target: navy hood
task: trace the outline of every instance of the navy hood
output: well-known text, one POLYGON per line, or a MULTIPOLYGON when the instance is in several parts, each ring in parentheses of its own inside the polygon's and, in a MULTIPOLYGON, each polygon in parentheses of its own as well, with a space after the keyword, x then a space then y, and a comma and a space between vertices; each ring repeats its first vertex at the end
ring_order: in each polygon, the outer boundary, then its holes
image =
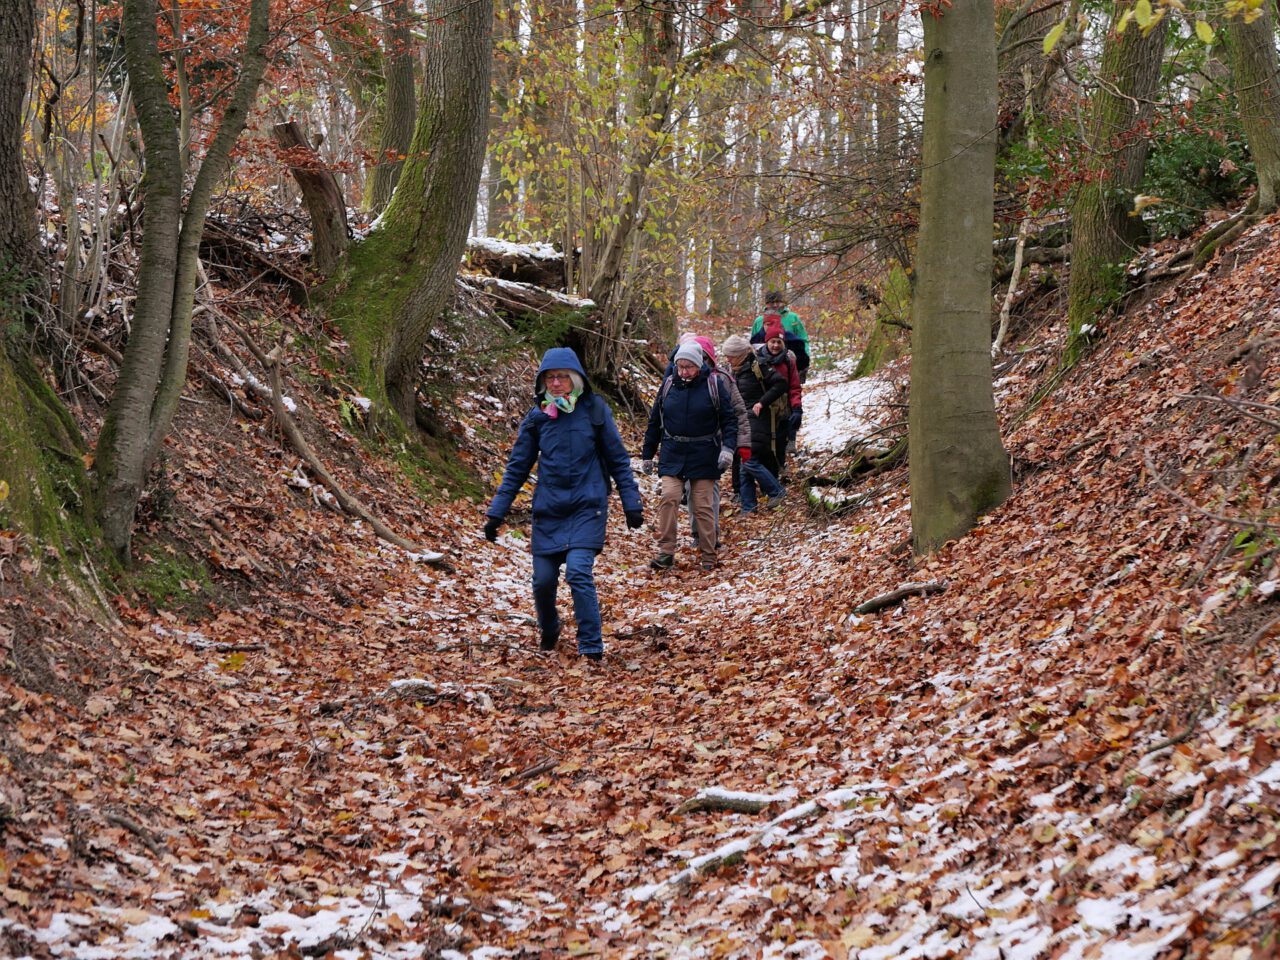
POLYGON ((546 371, 556 369, 567 369, 573 371, 583 378, 583 396, 592 392, 590 384, 583 366, 576 353, 572 348, 564 347, 556 347, 547 350, 543 357, 535 378, 534 389, 535 403, 539 401, 544 390, 542 379, 546 371))

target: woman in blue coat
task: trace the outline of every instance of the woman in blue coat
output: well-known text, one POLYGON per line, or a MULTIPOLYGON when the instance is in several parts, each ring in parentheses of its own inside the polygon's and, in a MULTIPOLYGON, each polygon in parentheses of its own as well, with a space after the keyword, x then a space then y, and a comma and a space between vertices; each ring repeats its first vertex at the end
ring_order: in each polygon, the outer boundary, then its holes
POLYGON ((716 564, 715 525, 713 510, 713 488, 719 476, 731 464, 738 437, 738 423, 730 393, 721 393, 719 378, 711 378, 711 370, 699 345, 691 342, 681 345, 674 356, 675 372, 665 379, 652 408, 642 450, 643 467, 647 475, 654 472, 654 457, 657 453, 661 496, 658 512, 658 554, 650 563, 656 569, 672 568, 677 539, 677 515, 686 480, 690 482, 689 505, 696 518, 702 569, 713 569, 716 564))
POLYGON ((537 462, 538 474, 532 509, 533 596, 543 650, 554 650, 560 635, 560 619, 556 609, 556 594, 562 566, 573 597, 579 655, 600 661, 603 651, 601 621, 593 571, 596 556, 604 546, 610 478, 618 487, 628 528, 638 529, 643 522, 641 498, 626 451, 606 401, 592 392, 578 357, 571 348, 552 348, 545 353, 535 380, 535 406, 523 419, 500 486, 486 512, 485 537, 493 543, 514 499, 537 462))

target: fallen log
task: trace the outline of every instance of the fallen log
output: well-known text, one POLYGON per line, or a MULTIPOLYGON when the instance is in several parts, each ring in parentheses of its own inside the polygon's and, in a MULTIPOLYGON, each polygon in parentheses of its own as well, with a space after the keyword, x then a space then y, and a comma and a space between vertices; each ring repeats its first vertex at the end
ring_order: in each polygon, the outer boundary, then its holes
POLYGON ((565 255, 547 243, 514 243, 486 237, 470 237, 467 242, 466 260, 472 270, 482 272, 494 278, 563 291, 566 283, 565 255))
POLYGON ((678 805, 673 811, 674 814, 685 814, 695 812, 725 811, 752 814, 757 814, 776 803, 793 799, 795 793, 785 794, 764 794, 729 791, 716 787, 708 787, 701 790, 694 796, 678 805))
POLYGON ((854 608, 853 613, 859 615, 877 612, 900 603, 908 597, 934 594, 944 591, 947 585, 945 581, 928 581, 926 582, 912 582, 904 584, 892 591, 873 597, 854 608))

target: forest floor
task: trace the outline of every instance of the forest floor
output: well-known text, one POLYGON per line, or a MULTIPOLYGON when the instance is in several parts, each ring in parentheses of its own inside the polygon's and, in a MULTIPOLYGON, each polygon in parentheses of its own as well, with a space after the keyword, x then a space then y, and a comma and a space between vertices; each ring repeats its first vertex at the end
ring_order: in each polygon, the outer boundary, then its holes
MULTIPOLYGON (((1056 319, 1023 328, 996 386, 1016 490, 970 534, 927 559, 912 558, 906 468, 861 480, 841 515, 807 501, 797 482, 780 510, 756 517, 723 514, 724 566, 698 571, 686 544, 672 573, 651 572, 652 530, 626 531, 616 510, 598 568, 607 655, 598 666, 565 650, 538 652, 528 591, 529 558, 518 515, 495 545, 481 537, 482 505, 444 499, 425 506, 395 473, 373 461, 340 422, 350 406, 292 380, 308 434, 339 473, 392 527, 447 555, 445 570, 381 542, 298 487, 296 462, 272 427, 239 418, 194 382, 169 449, 172 504, 145 529, 139 552, 158 567, 198 544, 215 582, 174 587, 190 603, 156 612, 138 598, 116 598, 122 628, 104 636, 79 627, 80 656, 113 665, 95 673, 48 638, 74 629, 51 605, 6 598, 0 623, 0 801, 0 955, 20 957, 738 957, 1243 958, 1275 955, 1280 914, 1280 693, 1274 496, 1280 339, 1280 235, 1273 219, 1240 240, 1227 261, 1154 295, 1100 332, 1091 352, 1042 399, 1064 331, 1056 319), (863 616, 856 605, 913 581, 942 589, 863 616)), ((806 402, 812 438, 835 436, 820 399, 849 396, 834 374, 806 402)), ((480 383, 470 403, 507 426, 526 398, 491 397, 480 383)), ((803 464, 830 475, 835 455, 811 450, 803 464)))

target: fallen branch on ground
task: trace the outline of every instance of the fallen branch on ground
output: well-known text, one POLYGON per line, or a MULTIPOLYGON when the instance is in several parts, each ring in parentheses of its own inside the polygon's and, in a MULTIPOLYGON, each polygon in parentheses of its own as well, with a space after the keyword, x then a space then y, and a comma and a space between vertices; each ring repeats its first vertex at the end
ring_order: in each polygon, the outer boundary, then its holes
POLYGON ((501 782, 508 783, 530 778, 552 770, 561 762, 557 759, 553 759, 540 762, 517 772, 511 774, 503 778, 501 782))
POLYGON ((130 818, 118 813, 108 811, 103 814, 103 818, 109 824, 123 828, 138 837, 150 852, 157 858, 163 858, 167 851, 150 830, 130 818))
POLYGON ((946 587, 946 581, 927 581, 906 583, 892 591, 873 597, 854 608, 853 612, 859 615, 877 612, 896 605, 911 596, 926 595, 942 592, 946 587))

